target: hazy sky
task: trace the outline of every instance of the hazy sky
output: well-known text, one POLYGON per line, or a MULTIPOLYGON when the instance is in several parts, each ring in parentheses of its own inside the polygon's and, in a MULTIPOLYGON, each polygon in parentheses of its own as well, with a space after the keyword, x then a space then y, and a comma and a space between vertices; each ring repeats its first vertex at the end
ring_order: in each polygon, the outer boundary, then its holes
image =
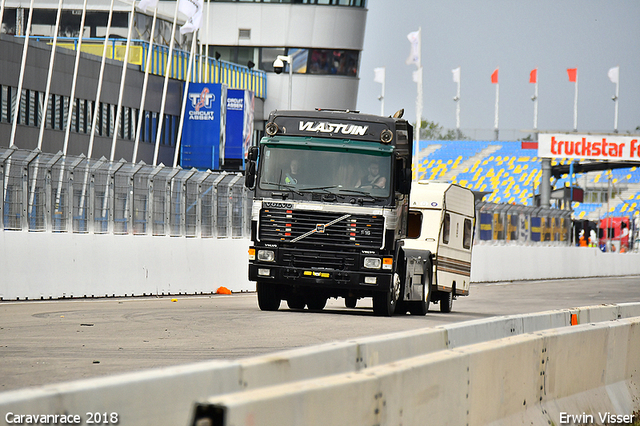
POLYGON ((466 135, 480 137, 493 135, 496 91, 490 75, 499 66, 499 116, 500 140, 513 140, 519 136, 518 129, 529 133, 533 127, 533 102, 534 84, 529 84, 529 73, 537 67, 539 84, 538 127, 540 131, 571 131, 573 127, 574 83, 569 82, 566 68, 578 68, 578 131, 612 132, 614 125, 614 102, 615 86, 606 75, 611 67, 620 66, 619 133, 634 131, 640 124, 640 0, 369 0, 365 38, 360 67, 360 82, 357 108, 363 112, 380 114, 381 84, 374 82, 374 68, 386 66, 385 115, 389 115, 402 107, 412 124, 416 119, 416 84, 411 80, 415 65, 405 64, 411 48, 406 35, 422 27, 423 118, 440 123, 446 130, 456 127, 455 103, 456 85, 453 81, 451 70, 461 66, 461 128, 466 135))

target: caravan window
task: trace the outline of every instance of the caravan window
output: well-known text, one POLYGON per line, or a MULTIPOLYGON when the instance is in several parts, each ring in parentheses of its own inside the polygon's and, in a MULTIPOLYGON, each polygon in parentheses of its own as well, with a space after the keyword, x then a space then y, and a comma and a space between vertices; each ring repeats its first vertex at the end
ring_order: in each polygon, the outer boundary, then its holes
POLYGON ((463 246, 465 249, 469 249, 471 247, 472 233, 472 227, 471 220, 469 219, 465 219, 464 222, 463 246))
POLYGON ((443 233, 442 242, 445 244, 449 244, 450 232, 450 217, 449 213, 445 213, 444 220, 443 229, 443 233))

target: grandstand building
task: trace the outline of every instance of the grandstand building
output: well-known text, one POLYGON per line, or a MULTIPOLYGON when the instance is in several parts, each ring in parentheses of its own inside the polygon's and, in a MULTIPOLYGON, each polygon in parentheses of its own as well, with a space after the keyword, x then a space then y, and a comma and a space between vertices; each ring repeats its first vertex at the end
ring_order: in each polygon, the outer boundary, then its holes
MULTIPOLYGON (((101 62, 102 44, 105 36, 110 0, 89 0, 83 32, 82 50, 73 107, 70 107, 75 57, 83 2, 79 0, 64 1, 43 137, 39 137, 53 33, 55 26, 58 3, 52 0, 35 0, 17 126, 13 142, 20 149, 40 149, 45 152, 87 156, 153 162, 159 124, 163 128, 157 150, 157 163, 173 164, 191 36, 176 32, 174 59, 162 124, 159 119, 165 70, 164 65, 170 40, 175 1, 160 1, 154 37, 154 51, 150 65, 152 69, 143 112, 139 148, 134 150, 152 20, 150 15, 138 11, 134 14, 131 52, 120 113, 120 125, 115 129, 123 52, 131 15, 131 5, 115 1, 111 28, 108 34, 111 54, 105 67, 102 92, 96 109, 96 88, 101 62), (93 115, 97 116, 95 142, 90 142, 93 115), (67 113, 72 113, 70 132, 66 134, 67 113)), ((249 90, 255 93, 254 118, 254 141, 261 136, 264 121, 271 110, 287 108, 290 87, 293 108, 308 109, 319 107, 328 108, 354 109, 356 105, 359 63, 363 44, 366 15, 366 0, 307 0, 262 3, 258 1, 205 1, 204 19, 198 40, 204 63, 195 73, 199 81, 225 84, 230 88, 249 90), (273 62, 279 55, 292 57, 293 74, 290 80, 288 67, 279 75, 273 72, 273 62)), ((29 8, 20 0, 5 0, 0 39, 0 147, 8 147, 11 140, 14 110, 23 55, 23 37, 26 33, 29 8)))

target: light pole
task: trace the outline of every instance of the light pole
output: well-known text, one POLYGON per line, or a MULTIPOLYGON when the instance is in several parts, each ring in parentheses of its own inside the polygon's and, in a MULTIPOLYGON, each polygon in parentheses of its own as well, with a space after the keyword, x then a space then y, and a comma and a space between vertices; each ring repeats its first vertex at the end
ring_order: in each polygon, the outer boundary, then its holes
POLYGON ((288 55, 286 56, 282 55, 278 55, 276 60, 273 63, 274 72, 277 74, 281 74, 284 68, 284 62, 287 62, 289 65, 289 76, 288 99, 288 109, 291 110, 292 98, 292 86, 293 64, 293 55, 288 55))

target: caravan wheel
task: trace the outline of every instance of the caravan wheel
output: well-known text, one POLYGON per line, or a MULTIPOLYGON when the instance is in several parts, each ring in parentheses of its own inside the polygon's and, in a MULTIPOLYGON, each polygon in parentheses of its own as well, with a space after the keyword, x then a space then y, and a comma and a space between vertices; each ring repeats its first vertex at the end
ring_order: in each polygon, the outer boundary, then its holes
POLYGON ((440 311, 443 313, 449 313, 452 311, 453 299, 453 293, 456 289, 454 287, 451 292, 445 292, 441 293, 439 302, 440 304, 440 311))

